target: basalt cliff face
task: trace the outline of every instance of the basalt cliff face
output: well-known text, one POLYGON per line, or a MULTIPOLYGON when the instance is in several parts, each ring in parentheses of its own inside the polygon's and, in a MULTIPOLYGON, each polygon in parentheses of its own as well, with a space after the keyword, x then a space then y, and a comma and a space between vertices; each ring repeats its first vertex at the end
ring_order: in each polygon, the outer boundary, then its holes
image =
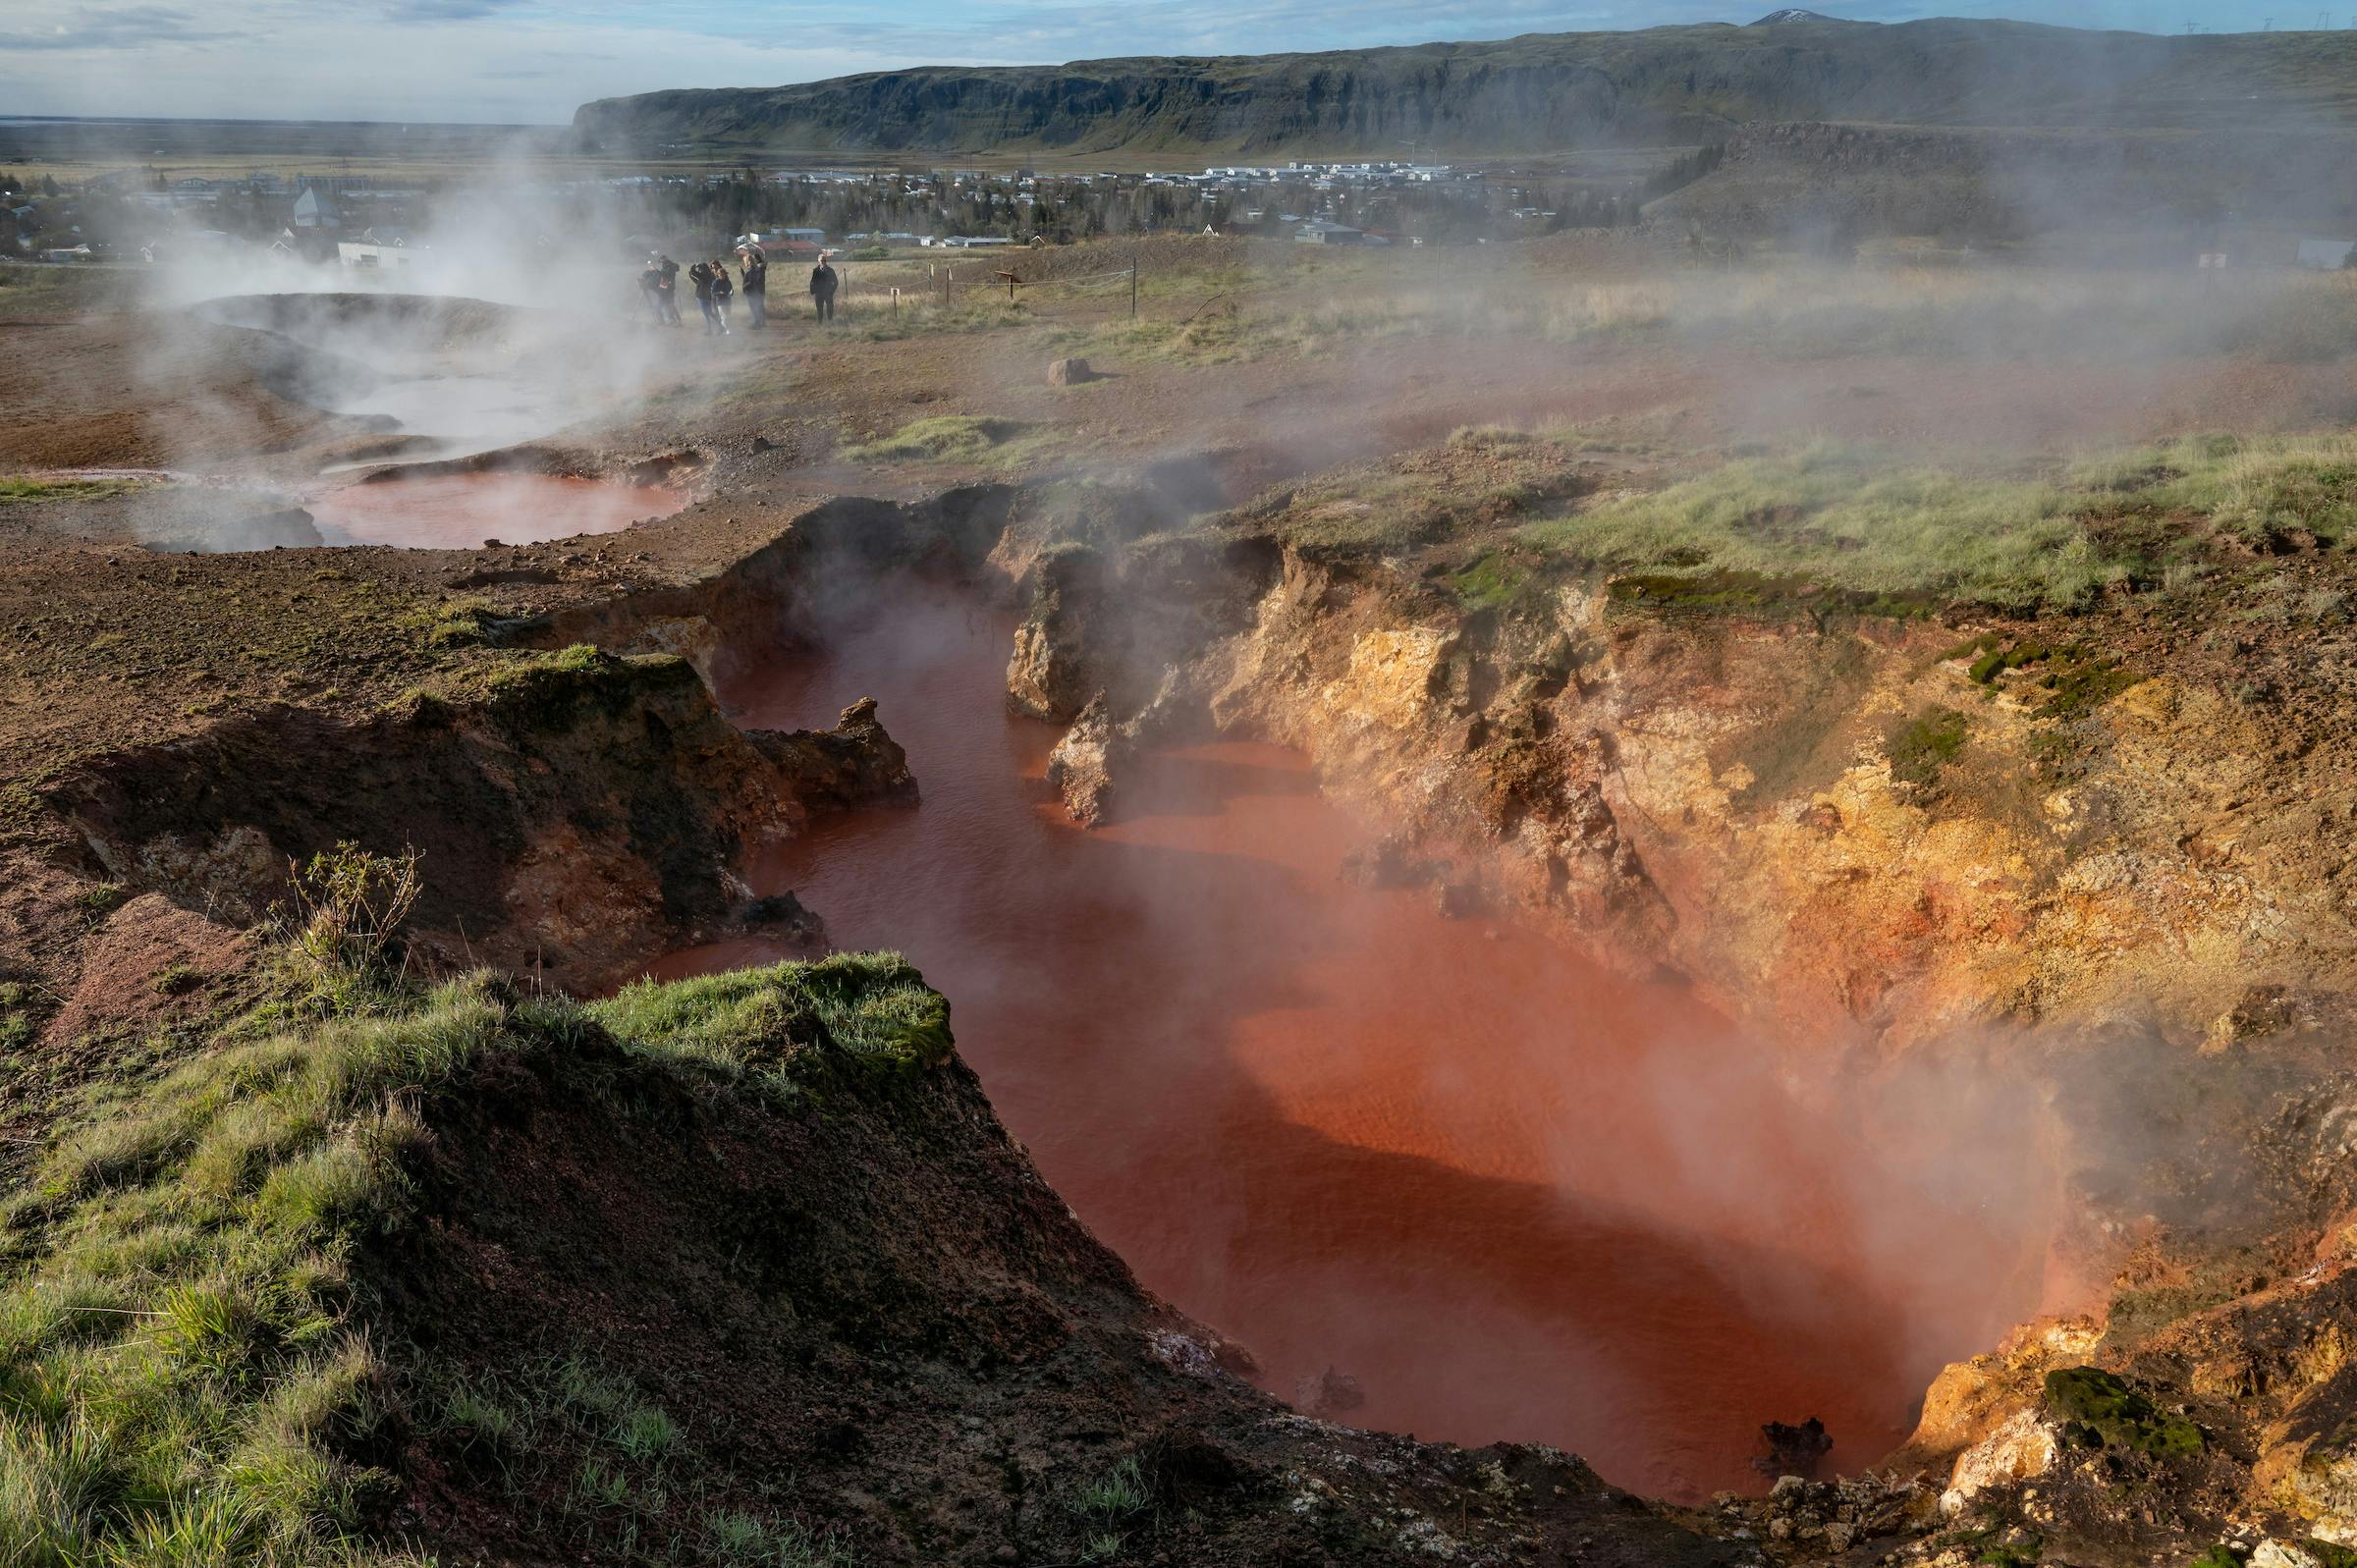
MULTIPOLYGON (((2229 211, 2244 225, 2275 221, 2338 228, 2351 210, 2329 171, 2345 167, 2357 145, 2340 123, 2330 120, 2228 130, 2174 128, 2124 135, 2102 129, 1995 130, 1809 122, 1749 124, 1728 139, 1723 164, 1701 179, 1647 205, 1646 217, 1655 224, 1697 225, 1710 233, 1781 238, 1806 244, 1836 244, 1870 235, 1937 236, 1955 243, 2014 243, 2054 231, 2105 231, 2095 260, 2169 265, 2206 246, 2220 246, 2217 224, 2229 211)), ((2237 238, 2237 264, 2286 265, 2293 257, 2282 241, 2237 238)))
POLYGON ((2254 126, 2344 101, 2357 81, 2357 49, 2336 33, 2160 37, 1998 22, 1940 20, 1882 26, 1815 20, 1753 27, 1714 25, 1261 57, 1114 59, 1037 67, 915 69, 770 88, 673 90, 592 102, 576 111, 576 134, 610 150, 687 144, 803 150, 1318 153, 1391 157, 1409 136, 1449 154, 1549 151, 1598 144, 1718 140, 1735 126, 1758 121, 1828 120, 1947 125, 2254 126))

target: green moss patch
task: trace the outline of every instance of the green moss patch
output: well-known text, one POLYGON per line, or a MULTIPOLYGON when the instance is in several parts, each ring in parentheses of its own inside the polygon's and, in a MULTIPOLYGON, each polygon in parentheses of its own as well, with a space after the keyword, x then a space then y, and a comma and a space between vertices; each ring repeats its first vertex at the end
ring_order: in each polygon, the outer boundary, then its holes
POLYGON ((1954 760, 1964 745, 1968 731, 1967 717, 1956 709, 1933 704, 1893 730, 1887 739, 1886 748, 1893 781, 1924 788, 1936 784, 1943 769, 1954 760))
POLYGON ((913 421, 888 436, 844 447, 840 455, 849 460, 868 462, 910 460, 982 462, 1010 461, 1038 444, 1029 426, 1017 420, 962 415, 943 415, 913 421))
POLYGON ((1525 543, 1643 579, 1676 563, 1707 567, 1704 582, 1755 584, 1756 595, 1687 593, 1687 601, 1704 608, 1743 608, 1748 597, 1791 598, 1803 583, 1865 599, 1978 603, 2019 610, 2084 607, 2102 593, 2197 582, 2206 563, 2339 543, 2357 534, 2357 443, 2344 435, 2186 441, 2033 473, 1927 464, 1869 449, 1822 443, 1781 456, 1745 456, 1647 494, 1628 496, 1525 526, 1525 543))
POLYGON ((1531 580, 1532 574, 1528 566, 1504 552, 1490 552, 1451 574, 1449 580, 1460 603, 1469 611, 1476 612, 1506 608, 1531 580))
POLYGON ((2045 1380, 2046 1405, 2065 1422, 2065 1436, 2086 1446, 2124 1450, 2163 1459, 2200 1454, 2207 1446, 2202 1430, 2190 1420, 2162 1412, 2145 1393, 2121 1378, 2089 1366, 2049 1372, 2045 1380))
POLYGON ((59 501, 87 501, 126 495, 156 487, 160 481, 137 475, 49 478, 29 476, 0 476, 0 504, 59 501))
MULTIPOLYGON (((1691 612, 1728 612, 1777 617, 1813 617, 1828 613, 1905 619, 1926 615, 1940 607, 1938 597, 1916 593, 1855 592, 1829 588, 1822 581, 1801 573, 1773 574, 1734 568, 1698 571, 1644 571, 1614 577, 1608 585, 1608 599, 1615 605, 1663 613, 1691 612)), ((1699 552, 1687 552, 1671 565, 1697 564, 1699 552)))

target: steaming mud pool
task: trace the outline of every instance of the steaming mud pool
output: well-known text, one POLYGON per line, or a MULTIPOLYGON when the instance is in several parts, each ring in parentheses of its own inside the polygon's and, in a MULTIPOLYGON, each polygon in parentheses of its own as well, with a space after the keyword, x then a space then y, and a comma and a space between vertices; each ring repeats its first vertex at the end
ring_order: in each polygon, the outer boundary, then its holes
MULTIPOLYGON (((1274 747, 1221 742, 1160 755, 1125 790, 1119 824, 1090 832, 1066 822, 1043 781, 1052 729, 1007 716, 1002 691, 1009 626, 956 600, 918 598, 821 654, 724 681, 723 701, 748 726, 825 727, 850 700, 872 694, 922 784, 923 805, 828 819, 754 870, 757 892, 795 891, 842 947, 899 947, 952 1000, 959 1046, 1046 1176, 1149 1287, 1250 1349, 1274 1391, 1335 1420, 1470 1443, 1537 1439, 1583 1454, 1614 1482, 1672 1498, 1761 1487, 1759 1424, 1821 1416, 1836 1440, 1833 1468, 1862 1470, 1907 1435, 1923 1389, 1943 1363, 1985 1347, 2038 1305, 2043 1245, 1994 1217, 2014 1211, 2027 1151, 1978 1132, 1963 1170, 1919 1111, 1808 1093, 1681 991, 1618 980, 1512 923, 1444 919, 1426 892, 1361 890, 1336 874, 1367 830, 1321 797, 1302 758, 1274 747)), ((658 972, 674 976, 776 957, 749 941, 671 955, 658 972)))
POLYGON ((590 479, 536 473, 466 472, 399 477, 350 485, 323 493, 303 504, 326 545, 371 544, 425 549, 474 549, 493 539, 509 544, 529 544, 580 535, 618 532, 640 520, 674 514, 687 503, 684 493, 661 487, 609 484, 590 479))

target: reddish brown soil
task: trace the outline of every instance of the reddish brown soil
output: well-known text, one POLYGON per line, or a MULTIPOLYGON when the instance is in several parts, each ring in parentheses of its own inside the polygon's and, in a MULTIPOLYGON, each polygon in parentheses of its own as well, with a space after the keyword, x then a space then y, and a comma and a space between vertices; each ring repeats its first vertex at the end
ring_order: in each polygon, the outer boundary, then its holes
POLYGON ((274 395, 264 384, 269 373, 286 365, 285 356, 256 336, 172 316, 168 326, 150 317, 126 313, 72 321, 0 321, 0 468, 158 467, 214 463, 238 455, 223 448, 226 433, 257 434, 265 450, 319 438, 339 428, 338 421, 274 395), (173 353, 159 351, 165 332, 175 335, 173 353))
POLYGON ((50 1024, 58 1040, 74 1040, 89 1034, 118 1033, 156 1028, 198 1015, 219 1000, 218 987, 251 963, 254 946, 246 934, 218 925, 152 893, 133 898, 104 922, 101 932, 85 946, 80 982, 50 1024))

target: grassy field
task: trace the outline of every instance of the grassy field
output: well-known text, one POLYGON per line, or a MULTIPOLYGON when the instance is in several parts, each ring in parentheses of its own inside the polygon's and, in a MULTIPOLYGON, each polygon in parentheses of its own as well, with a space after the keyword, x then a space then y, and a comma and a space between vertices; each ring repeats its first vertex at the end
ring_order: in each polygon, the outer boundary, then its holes
POLYGON ((2222 554, 2252 555, 2297 535, 2330 545, 2357 528, 2357 439, 2333 435, 2297 438, 2204 437, 2075 463, 2053 475, 2030 477, 1908 463, 1869 450, 1819 446, 1787 456, 1734 461, 1648 495, 1614 501, 1523 527, 1519 542, 1552 555, 1635 568, 1708 574, 1794 575, 1858 594, 1970 600, 2014 608, 2077 606, 2111 583, 2160 583, 2197 573, 2222 554))
POLYGON ((1346 468, 1287 488, 1281 512, 1246 509, 1223 525, 1265 528, 1305 549, 1406 561, 1472 610, 1499 609, 1564 577, 1614 576, 1616 597, 1658 605, 1736 609, 1822 601, 1872 613, 1912 616, 1962 603, 2022 612, 2083 608, 2113 588, 2196 591, 2213 574, 2248 574, 2287 552, 2336 546, 2357 537, 2357 438, 2341 434, 2275 437, 2204 436, 2064 460, 1973 462, 1825 441, 1758 457, 1648 448, 1642 460, 1661 465, 1667 482, 1595 493, 1592 460, 1625 460, 1632 449, 1573 432, 1474 428, 1457 431, 1444 447, 1346 468))
POLYGON ((135 308, 142 301, 147 281, 144 273, 135 268, 111 266, 0 265, 0 320, 34 320, 67 318, 89 311, 135 308))
POLYGON ((2216 279, 2188 273, 2013 267, 1895 266, 1856 269, 1772 256, 1729 271, 1689 265, 1672 248, 1629 241, 1573 240, 1471 250, 1350 250, 1176 236, 1066 247, 927 254, 845 265, 844 315, 872 340, 1035 326, 1056 330, 1055 348, 1120 362, 1211 365, 1328 352, 1350 345, 1408 340, 1500 340, 1578 349, 1739 352, 1798 360, 1918 355, 1980 362, 2059 360, 2119 365, 2242 353, 2275 363, 2318 362, 2357 353, 2357 274, 2255 269, 2216 279), (1127 267, 1138 262, 1138 311, 1132 320, 1127 267), (1011 301, 999 274, 1010 270, 1023 280, 1011 301))
POLYGON ((135 476, 58 479, 0 475, 0 505, 29 502, 91 500, 124 495, 154 487, 157 481, 135 476))

